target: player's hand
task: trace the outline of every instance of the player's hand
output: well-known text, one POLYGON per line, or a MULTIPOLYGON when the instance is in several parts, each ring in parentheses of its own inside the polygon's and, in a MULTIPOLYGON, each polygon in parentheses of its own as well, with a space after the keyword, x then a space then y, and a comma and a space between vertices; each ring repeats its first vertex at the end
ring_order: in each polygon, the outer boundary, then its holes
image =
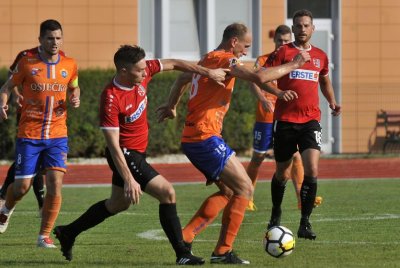
POLYGON ((311 61, 311 57, 309 53, 306 51, 301 51, 294 57, 293 61, 298 65, 296 66, 300 67, 306 63, 307 62, 311 61))
POLYGON ((176 116, 176 109, 174 109, 170 108, 168 104, 161 104, 156 110, 157 115, 157 119, 158 123, 165 121, 167 119, 174 119, 176 116))
POLYGON ((225 84, 223 82, 225 79, 226 74, 230 72, 230 69, 219 68, 217 69, 210 69, 209 76, 209 78, 213 79, 215 82, 224 87, 225 87, 225 84))
POLYGON ((287 102, 298 98, 298 96, 296 92, 291 90, 284 90, 286 91, 282 91, 278 94, 277 98, 283 100, 287 102))
POLYGON ((273 103, 269 100, 266 98, 263 99, 265 100, 260 101, 263 109, 266 112, 273 113, 274 111, 274 103, 273 103))
POLYGON ((7 103, 6 105, 2 106, 0 109, 0 116, 2 120, 4 120, 8 119, 7 113, 8 107, 7 103))
POLYGON ((331 104, 329 104, 330 109, 332 110, 331 114, 334 116, 339 116, 341 113, 341 106, 337 104, 333 103, 331 104))
POLYGON ((69 101, 72 106, 72 107, 77 108, 80 106, 80 100, 79 96, 76 96, 76 95, 72 93, 69 98, 69 101))
POLYGON ((143 194, 140 185, 132 178, 128 181, 130 182, 125 182, 124 186, 124 190, 125 198, 129 199, 132 203, 133 204, 139 204, 140 198, 141 195, 143 194))

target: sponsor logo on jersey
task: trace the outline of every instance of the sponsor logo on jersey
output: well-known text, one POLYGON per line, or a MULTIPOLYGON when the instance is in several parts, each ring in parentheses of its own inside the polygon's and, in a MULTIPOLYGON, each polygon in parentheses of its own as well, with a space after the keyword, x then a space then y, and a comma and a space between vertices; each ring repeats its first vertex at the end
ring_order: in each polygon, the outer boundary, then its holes
POLYGON ((65 78, 69 75, 68 74, 67 70, 63 69, 60 71, 62 77, 65 78))
POLYGON ((42 91, 59 92, 65 92, 67 89, 67 85, 63 84, 55 83, 32 83, 30 86, 31 90, 36 91, 42 91))
POLYGON ((307 70, 301 69, 297 69, 292 71, 289 73, 289 78, 291 79, 304 80, 318 82, 319 72, 317 71, 307 70))
POLYGON ((128 116, 125 117, 125 123, 131 123, 137 120, 142 115, 145 110, 147 106, 147 97, 140 102, 137 109, 133 113, 128 116))

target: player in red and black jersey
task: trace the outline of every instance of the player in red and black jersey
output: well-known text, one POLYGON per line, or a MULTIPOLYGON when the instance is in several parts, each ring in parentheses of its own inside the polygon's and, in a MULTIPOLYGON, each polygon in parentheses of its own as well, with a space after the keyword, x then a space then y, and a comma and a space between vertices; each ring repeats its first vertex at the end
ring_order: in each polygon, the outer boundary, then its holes
POLYGON ((225 78, 225 71, 221 69, 212 70, 201 66, 192 64, 185 61, 171 59, 161 60, 145 60, 145 52, 141 47, 124 45, 118 50, 114 57, 117 72, 111 83, 106 86, 101 95, 100 110, 100 126, 107 142, 106 155, 110 167, 113 172, 111 197, 95 204, 76 220, 65 226, 57 226, 54 231, 61 244, 61 249, 67 260, 72 260, 72 247, 76 237, 82 232, 95 226, 107 218, 127 209, 132 204, 139 203, 140 196, 143 191, 154 197, 160 202, 159 209, 159 216, 162 227, 175 251, 177 265, 198 265, 204 263, 204 259, 192 255, 190 251, 183 242, 181 225, 177 213, 175 192, 173 186, 146 161, 146 150, 148 142, 148 132, 147 109, 148 105, 147 92, 147 86, 154 75, 162 71, 177 70, 201 74, 221 83, 225 78))
POLYGON ((301 189, 301 216, 300 225, 297 235, 302 238, 309 239, 315 239, 316 235, 312 230, 309 218, 313 210, 317 189, 318 163, 320 155, 321 137, 320 116, 321 112, 319 107, 318 84, 324 96, 328 102, 334 116, 338 116, 341 112, 341 106, 336 103, 334 92, 328 73, 328 59, 326 54, 321 50, 310 44, 310 40, 314 29, 312 13, 307 10, 299 10, 294 14, 292 30, 295 38, 294 42, 280 47, 274 54, 269 57, 266 67, 280 65, 290 61, 301 50, 307 50, 311 57, 311 61, 277 80, 277 86, 282 90, 291 90, 296 92, 298 98, 288 103, 277 99, 274 115, 274 151, 276 163, 276 170, 271 183, 271 192, 273 207, 268 227, 279 225, 281 217, 281 205, 284 193, 286 182, 290 177, 290 169, 293 159, 293 154, 298 151, 301 153, 304 169, 304 179, 301 189))

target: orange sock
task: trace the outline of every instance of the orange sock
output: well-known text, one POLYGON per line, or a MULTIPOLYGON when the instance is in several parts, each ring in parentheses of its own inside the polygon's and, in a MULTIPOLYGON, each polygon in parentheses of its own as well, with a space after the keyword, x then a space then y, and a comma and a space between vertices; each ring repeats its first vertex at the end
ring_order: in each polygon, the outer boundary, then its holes
POLYGON ((182 232, 183 232, 183 237, 184 241, 190 243, 194 240, 195 236, 204 230, 218 215, 221 210, 227 206, 229 199, 224 195, 219 192, 210 196, 204 201, 202 205, 190 221, 184 228, 182 232))
POLYGON ((293 161, 293 164, 291 172, 292 179, 296 192, 298 203, 299 204, 301 205, 300 194, 301 187, 304 179, 304 168, 302 162, 303 161, 295 161, 297 160, 293 161))
POLYGON ((233 244, 239 230, 244 217, 245 210, 249 202, 249 200, 244 197, 235 195, 231 199, 224 210, 222 221, 222 225, 219 240, 216 247, 214 251, 215 254, 220 255, 224 254, 232 249, 233 244))
POLYGON ((252 181, 253 186, 255 187, 257 181, 258 175, 258 173, 260 166, 259 164, 251 161, 248 165, 246 171, 248 175, 252 181))
POLYGON ((47 194, 46 194, 42 211, 42 221, 40 230, 39 234, 45 236, 49 236, 53 228, 61 207, 62 197, 60 196, 54 196, 47 194))

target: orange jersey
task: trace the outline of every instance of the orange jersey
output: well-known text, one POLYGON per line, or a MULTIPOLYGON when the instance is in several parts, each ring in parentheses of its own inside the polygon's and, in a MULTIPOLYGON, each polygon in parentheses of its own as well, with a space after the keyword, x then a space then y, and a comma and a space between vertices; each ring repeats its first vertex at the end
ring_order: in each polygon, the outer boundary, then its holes
MULTIPOLYGON (((212 136, 217 136, 221 137, 222 126, 224 117, 229 108, 232 93, 235 80, 233 77, 229 77, 224 81, 225 87, 219 85, 214 81, 206 77, 196 74, 193 75, 188 105, 188 111, 181 141, 184 142, 197 142, 202 141, 212 136)), ((218 50, 207 53, 199 63, 201 65, 208 68, 228 68, 237 64, 238 60, 232 53, 218 50)))
MULTIPOLYGON (((256 114, 256 122, 269 123, 273 123, 273 118, 274 114, 270 112, 268 112, 264 110, 260 101, 257 101, 256 114)), ((254 67, 257 70, 264 66, 270 54, 264 54, 266 55, 259 56, 256 61, 254 67)), ((269 101, 273 103, 274 107, 276 102, 277 97, 275 95, 267 93, 266 91, 261 91, 264 95, 269 101)))
POLYGON ((67 137, 67 128, 66 124, 67 112, 67 91, 69 87, 76 87, 78 78, 76 61, 71 58, 59 55, 59 60, 55 63, 47 63, 40 59, 39 54, 31 56, 26 56, 21 59, 10 78, 14 85, 22 85, 22 94, 24 97, 21 110, 21 118, 19 124, 17 138, 43 139, 67 137))

